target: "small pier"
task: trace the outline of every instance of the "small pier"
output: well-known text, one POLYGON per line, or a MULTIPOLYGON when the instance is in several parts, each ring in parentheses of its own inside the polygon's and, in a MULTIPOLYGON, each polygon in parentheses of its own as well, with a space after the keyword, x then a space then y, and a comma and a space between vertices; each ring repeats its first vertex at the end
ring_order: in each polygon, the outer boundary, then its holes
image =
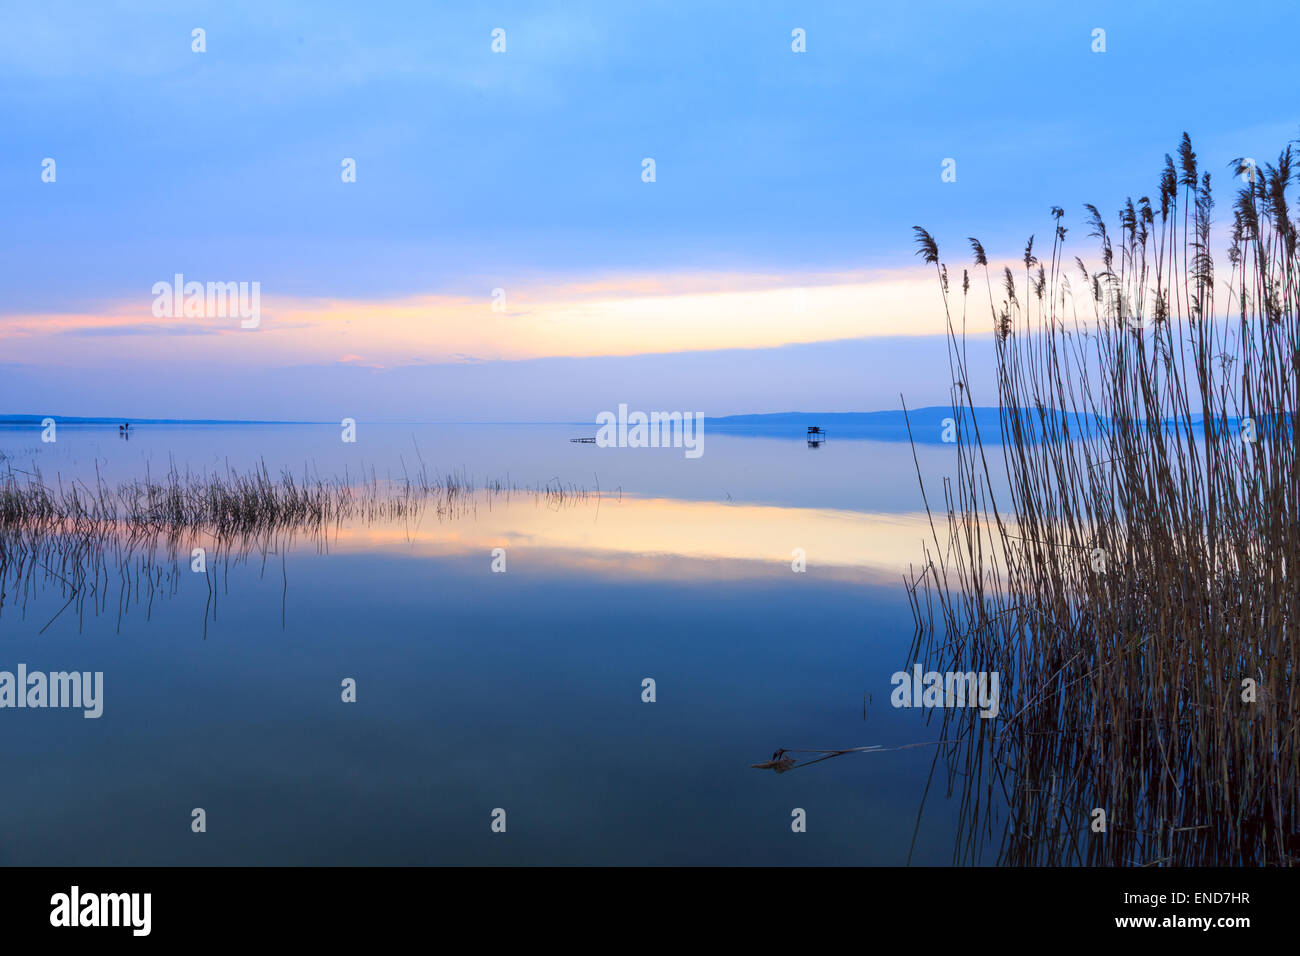
POLYGON ((807 426, 807 443, 808 447, 817 448, 826 440, 827 434, 825 430, 818 426, 807 426))

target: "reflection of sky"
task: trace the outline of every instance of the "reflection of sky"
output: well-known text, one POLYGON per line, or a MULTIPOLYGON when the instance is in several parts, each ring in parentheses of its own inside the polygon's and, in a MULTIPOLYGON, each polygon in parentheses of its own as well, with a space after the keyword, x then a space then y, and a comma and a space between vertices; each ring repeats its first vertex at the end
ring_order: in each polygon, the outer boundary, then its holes
MULTIPOLYGON (((0 610, 1 667, 23 661, 34 669, 93 669, 105 673, 105 713, 96 722, 63 712, 11 712, 16 783, 0 796, 0 813, 21 823, 0 844, 0 863, 904 863, 942 864, 951 858, 953 803, 934 795, 913 848, 913 831, 933 756, 929 749, 842 757, 783 777, 749 768, 778 747, 898 746, 934 739, 923 713, 889 707, 890 674, 905 666, 914 630, 900 578, 927 536, 906 444, 834 440, 813 451, 800 442, 708 434, 705 457, 691 462, 674 449, 599 449, 567 442, 580 428, 367 427, 356 446, 343 445, 334 427, 142 428, 130 442, 94 428, 67 428, 53 446, 24 431, 0 430, 0 447, 18 470, 38 465, 49 482, 131 479, 178 469, 313 467, 329 476, 373 462, 381 481, 425 459, 431 469, 465 468, 476 477, 592 484, 599 467, 603 497, 554 508, 526 494, 474 502, 468 514, 345 523, 322 544, 307 537, 235 560, 216 547, 205 575, 191 573, 183 545, 175 575, 155 579, 132 553, 123 588, 110 561, 107 588, 56 617, 67 599, 57 579, 19 591, 0 610), (218 840, 193 840, 187 816, 194 805, 206 808, 218 840), (486 813, 508 807, 510 840, 492 839, 486 813), (790 807, 808 809, 809 833, 790 840, 790 807), (356 707, 338 702, 344 675, 359 682, 356 707), (492 573, 491 548, 507 548, 507 573, 492 573), (656 679, 658 702, 641 703, 641 680, 656 679), (807 572, 791 572, 792 549, 806 551, 807 572), (97 813, 77 812, 96 793, 97 813)), ((951 448, 917 450, 931 481, 951 464, 951 448)))
POLYGON ((867 569, 890 581, 898 582, 909 561, 916 561, 930 528, 924 515, 897 515, 626 496, 554 509, 519 498, 508 504, 480 499, 471 513, 442 521, 351 523, 329 538, 331 548, 343 552, 377 552, 423 556, 482 552, 485 563, 492 548, 502 547, 515 562, 540 561, 554 565, 577 564, 590 571, 674 578, 715 575, 699 559, 716 563, 716 577, 763 576, 772 570, 790 575, 794 549, 803 549, 805 561, 838 575, 867 569))
POLYGON ((0 194, 9 240, 0 259, 0 411, 205 417, 314 418, 408 407, 413 418, 566 418, 625 400, 723 414, 808 407, 862 409, 941 401, 948 368, 931 341, 861 343, 935 331, 940 321, 932 274, 912 258, 911 225, 933 229, 958 281, 969 235, 980 235, 996 260, 1015 260, 1028 234, 1047 235, 1049 205, 1066 207, 1072 254, 1092 249, 1078 218, 1085 200, 1105 210, 1151 190, 1163 156, 1187 129, 1224 196, 1231 157, 1269 158, 1296 132, 1289 84, 1258 81, 1244 97, 1237 50, 1248 49, 1252 77, 1289 76, 1293 14, 1287 2, 1183 3, 1178 17, 1115 0, 1088 5, 1086 17, 1026 3, 944 9, 828 3, 809 10, 702 3, 629 5, 505 3, 487 11, 410 1, 373 8, 340 3, 286 3, 272 20, 250 1, 177 15, 168 4, 31 3, 8 12, 0 40, 0 114, 6 118, 0 194), (168 322, 150 315, 151 285, 179 273, 198 281, 260 281, 264 298, 264 326, 246 334, 217 320, 168 322), (1141 88, 1142 110, 1098 112, 1097 103, 1119 102, 1141 88), (340 183, 341 158, 357 159, 358 182, 340 183), (207 53, 190 52, 190 29, 207 29, 207 53), (507 30, 508 53, 490 52, 490 30, 507 30), (43 157, 57 160, 57 183, 39 181, 43 157), (807 53, 790 52, 792 28, 807 30, 807 53), (642 158, 657 159, 657 182, 640 182, 642 158), (956 158, 958 181, 941 183, 940 163, 956 158), (1093 29, 1107 30, 1107 52, 1091 53, 1093 29), (852 364, 826 342, 855 340, 852 364), (506 312, 489 309, 494 288, 506 290, 506 312), (1012 109, 1030 93, 1051 107, 1012 109))
MULTIPOLYGON (((74 477, 93 485, 97 474, 110 483, 133 481, 148 473, 161 480, 172 466, 198 474, 222 474, 229 468, 241 474, 264 465, 274 479, 284 470, 328 479, 362 475, 400 480, 404 473, 415 475, 423 464, 431 476, 456 473, 479 487, 494 479, 534 488, 554 481, 614 497, 622 493, 638 497, 788 506, 796 509, 907 514, 924 510, 911 448, 907 443, 831 438, 819 448, 807 448, 805 441, 705 431, 703 457, 687 460, 681 449, 602 448, 569 442, 569 438, 594 435, 595 424, 532 426, 373 425, 360 423, 355 444, 342 443, 337 426, 138 426, 129 442, 119 439, 115 428, 62 426, 55 444, 41 444, 39 427, 0 428, 0 452, 11 457, 0 466, 40 472, 49 483, 74 477)), ((918 445, 915 454, 933 496, 956 463, 952 445, 918 445)))
MULTIPOLYGON (((878 588, 824 577, 824 567, 764 580, 614 577, 521 561, 499 575, 476 556, 412 559, 386 555, 293 554, 282 579, 278 556, 223 568, 205 640, 202 623, 210 595, 202 576, 182 573, 176 593, 149 597, 146 587, 118 621, 116 582, 106 610, 80 624, 70 610, 42 635, 36 633, 66 600, 54 586, 34 595, 24 620, 10 604, 0 613, 5 665, 104 671, 105 711, 98 721, 65 711, 6 711, 6 744, 13 769, 0 808, 14 825, 0 841, 0 863, 35 865, 497 863, 904 864, 934 753, 921 750, 848 756, 782 776, 749 768, 778 747, 893 746, 934 739, 923 712, 889 707, 890 674, 904 665, 913 627, 900 587, 878 588), (189 833, 189 813, 197 805, 207 809, 210 840, 189 833), (502 840, 487 829, 492 807, 508 809, 509 835, 502 840), (809 833, 794 838, 788 827, 792 806, 808 809, 809 833), (338 700, 343 675, 359 683, 355 706, 338 700), (641 680, 656 679, 658 702, 641 702, 641 680)), ((949 863, 955 803, 934 793, 916 839, 915 863, 949 863)))
MULTIPOLYGON (((565 486, 570 496, 562 505, 524 491, 506 495, 478 492, 445 515, 431 507, 415 518, 347 519, 326 534, 329 551, 435 557, 481 553, 485 562, 492 548, 507 547, 511 562, 541 561, 602 574, 674 578, 699 576, 718 579, 790 574, 794 549, 803 549, 807 566, 829 576, 899 581, 910 563, 918 562, 931 535, 913 470, 912 449, 906 443, 832 439, 813 450, 803 441, 705 432, 704 456, 687 460, 679 449, 616 449, 569 443, 591 426, 362 426, 358 444, 344 444, 333 426, 176 427, 143 425, 129 442, 103 428, 69 426, 60 431, 58 442, 31 448, 37 430, 0 429, 0 451, 21 482, 38 470, 46 484, 80 482, 93 488, 98 476, 110 487, 145 476, 164 482, 168 468, 221 477, 228 467, 238 474, 263 465, 274 480, 287 468, 301 482, 304 470, 327 479, 371 477, 400 486, 406 473, 415 480, 422 461, 431 478, 452 471, 481 489, 487 482, 507 479, 522 487, 565 486)), ((916 450, 928 480, 935 483, 954 458, 950 446, 931 446, 916 450)))

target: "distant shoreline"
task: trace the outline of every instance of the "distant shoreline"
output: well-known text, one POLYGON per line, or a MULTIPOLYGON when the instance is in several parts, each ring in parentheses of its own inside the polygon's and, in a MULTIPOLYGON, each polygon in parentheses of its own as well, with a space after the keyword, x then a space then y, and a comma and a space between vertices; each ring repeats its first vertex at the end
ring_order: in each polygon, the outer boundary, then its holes
MULTIPOLYGON (((865 426, 898 423, 903 421, 904 412, 900 409, 863 412, 788 412, 745 414, 705 417, 706 423, 714 427, 796 426, 828 424, 865 426)), ((147 418, 95 416, 74 416, 18 414, 0 414, 0 425, 40 425, 45 418, 53 418, 58 424, 103 425, 119 425, 126 422, 136 425, 338 425, 337 420, 272 420, 147 418)), ((357 419, 368 425, 592 425, 595 418, 586 420, 515 421, 383 420, 357 419)), ((914 419, 918 416, 928 418, 932 413, 953 414, 949 406, 929 406, 910 410, 908 414, 914 419)), ((998 413, 997 406, 977 407, 977 413, 998 413)))
MULTIPOLYGON (((953 442, 953 410, 950 406, 927 406, 906 410, 883 410, 868 412, 787 412, 731 415, 704 418, 705 427, 717 432, 740 436, 792 438, 806 438, 808 427, 819 427, 824 438, 914 441, 920 444, 940 444, 953 442)), ((42 415, 0 415, 0 430, 39 428, 47 416, 61 426, 112 427, 129 422, 133 429, 138 426, 185 427, 339 427, 339 420, 314 421, 292 420, 182 419, 89 417, 42 415)), ((392 426, 549 427, 592 428, 593 421, 391 421, 359 419, 359 423, 368 426, 392 426)), ((985 440, 1001 441, 1003 409, 998 406, 978 406, 960 411, 964 429, 975 425, 985 440)), ((1057 411, 1052 431, 1066 425, 1075 437, 1092 430, 1078 413, 1060 418, 1057 411)), ((1022 408, 1023 439, 1033 440, 1041 427, 1038 410, 1022 408)), ((1189 425, 1198 432, 1204 430, 1201 415, 1193 415, 1189 425)), ((1229 428, 1238 429, 1242 420, 1233 418, 1223 423, 1229 428)), ((1165 429, 1177 427, 1176 420, 1166 420, 1165 429)), ((1105 423, 1093 421, 1094 428, 1105 423)))
POLYGON ((119 425, 128 422, 133 425, 284 425, 334 424, 330 422, 258 420, 186 419, 133 418, 129 417, 95 417, 44 415, 0 415, 0 426, 11 425, 28 425, 39 426, 45 418, 52 418, 58 425, 119 425))

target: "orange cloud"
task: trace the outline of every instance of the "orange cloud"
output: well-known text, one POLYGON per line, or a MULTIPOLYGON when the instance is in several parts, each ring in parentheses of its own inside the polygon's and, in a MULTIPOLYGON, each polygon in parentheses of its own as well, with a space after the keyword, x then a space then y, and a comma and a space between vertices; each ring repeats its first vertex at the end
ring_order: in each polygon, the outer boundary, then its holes
POLYGON ((149 357, 262 365, 349 363, 375 368, 416 363, 527 359, 562 356, 581 357, 778 346, 872 336, 943 333, 944 320, 935 276, 921 268, 841 273, 628 275, 577 281, 523 283, 477 296, 434 294, 385 299, 285 298, 263 288, 261 327, 245 331, 234 318, 156 318, 150 311, 153 296, 142 293, 139 302, 113 302, 92 313, 0 315, 0 334, 8 360, 71 365, 90 354, 101 360, 149 357))

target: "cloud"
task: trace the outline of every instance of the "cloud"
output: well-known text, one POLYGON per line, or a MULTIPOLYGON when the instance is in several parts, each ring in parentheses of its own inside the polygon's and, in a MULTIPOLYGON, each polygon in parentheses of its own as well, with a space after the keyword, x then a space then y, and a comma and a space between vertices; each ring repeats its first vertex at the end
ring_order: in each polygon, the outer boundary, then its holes
POLYGON ((353 354, 350 354, 339 357, 338 364, 348 365, 360 368, 379 369, 385 369, 384 365, 370 361, 362 356, 353 354))
POLYGON ((140 323, 142 324, 102 325, 88 325, 66 328, 54 333, 61 336, 84 337, 164 336, 197 336, 218 335, 228 330, 198 325, 184 324, 175 324, 169 325, 140 323))
POLYGON ((344 363, 377 368, 416 364, 509 361, 556 357, 621 356, 759 348, 867 337, 943 333, 944 321, 936 280, 924 269, 843 272, 769 273, 636 273, 535 279, 506 287, 506 311, 495 311, 490 288, 477 297, 459 293, 435 293, 383 298, 318 298, 274 296, 263 286, 261 326, 246 331, 228 317, 181 318, 160 322, 137 300, 108 302, 97 312, 0 315, 0 336, 12 358, 70 364, 79 357, 72 348, 48 349, 49 337, 97 339, 94 355, 101 358, 182 360, 198 365, 231 362, 265 365, 344 363), (127 338, 134 343, 117 351, 105 341, 127 338), (192 346, 177 340, 197 339, 192 346))

